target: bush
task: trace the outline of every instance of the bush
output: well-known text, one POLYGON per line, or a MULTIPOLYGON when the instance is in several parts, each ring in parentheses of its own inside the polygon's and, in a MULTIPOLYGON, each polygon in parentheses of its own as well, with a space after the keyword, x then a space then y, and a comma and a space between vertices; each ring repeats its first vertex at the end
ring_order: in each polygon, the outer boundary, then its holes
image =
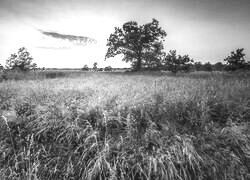
POLYGON ((4 68, 0 63, 0 72, 4 70, 4 68))
POLYGON ((112 71, 112 67, 110 66, 108 66, 104 68, 104 71, 112 71))
POLYGON ((84 65, 83 69, 82 67, 82 71, 89 71, 89 67, 87 65, 84 65))

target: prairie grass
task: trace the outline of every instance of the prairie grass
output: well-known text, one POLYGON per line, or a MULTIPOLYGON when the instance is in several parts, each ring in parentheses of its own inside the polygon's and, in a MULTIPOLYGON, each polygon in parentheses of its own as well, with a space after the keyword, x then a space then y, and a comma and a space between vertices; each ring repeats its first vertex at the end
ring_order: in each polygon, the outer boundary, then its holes
POLYGON ((225 179, 250 179, 250 133, 249 129, 250 111, 250 76, 246 74, 202 73, 181 74, 173 75, 166 73, 151 73, 147 72, 139 73, 97 73, 87 72, 55 77, 50 79, 42 78, 33 78, 17 81, 11 80, 0 82, 0 99, 1 105, 0 116, 0 179, 96 179, 146 179, 196 180, 225 179))

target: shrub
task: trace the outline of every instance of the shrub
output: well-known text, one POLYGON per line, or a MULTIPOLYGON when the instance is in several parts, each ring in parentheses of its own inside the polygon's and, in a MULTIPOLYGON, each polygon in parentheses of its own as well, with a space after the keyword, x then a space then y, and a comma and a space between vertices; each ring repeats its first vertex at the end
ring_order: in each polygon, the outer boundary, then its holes
POLYGON ((94 62, 93 66, 93 70, 96 71, 98 70, 98 66, 97 68, 98 63, 96 62, 94 62))
POLYGON ((89 69, 88 65, 84 65, 84 67, 80 70, 84 71, 88 71, 89 69))
POLYGON ((0 63, 0 72, 4 70, 4 68, 0 63))
POLYGON ((110 66, 108 66, 104 68, 104 71, 112 71, 112 67, 110 66))

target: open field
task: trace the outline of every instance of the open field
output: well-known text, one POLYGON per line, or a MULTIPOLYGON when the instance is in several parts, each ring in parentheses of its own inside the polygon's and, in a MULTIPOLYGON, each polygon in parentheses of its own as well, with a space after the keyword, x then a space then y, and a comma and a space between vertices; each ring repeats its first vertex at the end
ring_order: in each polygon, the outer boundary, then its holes
POLYGON ((31 77, 24 80, 3 80, 0 85, 0 179, 39 179, 43 180, 52 179, 125 179, 181 179, 206 179, 250 179, 250 75, 242 73, 236 74, 195 72, 188 74, 149 73, 87 72, 75 72, 67 74, 31 77))

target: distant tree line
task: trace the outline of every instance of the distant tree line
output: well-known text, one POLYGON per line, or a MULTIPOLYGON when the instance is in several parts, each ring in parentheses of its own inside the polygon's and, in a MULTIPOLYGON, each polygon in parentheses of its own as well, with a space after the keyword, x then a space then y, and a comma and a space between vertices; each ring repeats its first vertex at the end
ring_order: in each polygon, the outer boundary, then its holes
POLYGON ((114 69, 110 66, 108 66, 104 68, 99 68, 97 67, 98 63, 96 62, 94 62, 93 67, 92 69, 87 66, 89 65, 85 64, 84 67, 80 70, 85 71, 91 71, 89 70, 96 71, 111 71, 114 69))
POLYGON ((168 53, 164 52, 164 48, 163 43, 167 34, 159 25, 159 21, 153 18, 152 22, 142 25, 138 25, 138 23, 134 21, 125 22, 122 27, 115 27, 115 31, 111 34, 107 41, 108 50, 105 56, 105 60, 108 58, 113 57, 117 55, 123 55, 123 61, 130 62, 134 71, 138 71, 147 69, 152 70, 167 70, 176 73, 180 71, 185 72, 189 72, 190 70, 205 71, 220 71, 224 70, 228 71, 243 70, 249 70, 250 63, 245 60, 245 54, 243 53, 244 49, 238 49, 234 52, 231 52, 231 55, 224 59, 224 63, 219 62, 215 64, 196 62, 187 55, 182 56, 177 54, 176 50, 172 50, 168 53))
MULTIPOLYGON (((132 69, 133 71, 148 70, 161 70, 170 71, 174 73, 181 72, 188 72, 192 70, 199 71, 227 71, 246 70, 250 70, 250 62, 245 59, 244 49, 242 48, 232 51, 230 55, 224 59, 224 63, 220 62, 214 64, 208 63, 196 62, 187 55, 178 55, 176 50, 170 50, 167 54, 164 50, 163 41, 164 43, 167 33, 159 25, 159 21, 153 18, 152 22, 142 25, 138 25, 138 22, 132 21, 123 24, 122 28, 116 27, 115 32, 110 35, 107 42, 108 49, 106 54, 105 59, 119 55, 123 55, 123 61, 131 63, 132 69)), ((6 61, 5 68, 0 63, 0 71, 5 69, 10 70, 26 71, 38 69, 36 63, 33 63, 33 59, 25 47, 19 48, 18 52, 11 55, 6 61)), ((97 63, 95 61, 92 68, 90 68, 86 65, 81 69, 84 71, 111 71, 114 69, 110 66, 103 68, 98 68, 97 63)))
POLYGON ((204 63, 204 64, 200 62, 196 62, 192 65, 194 70, 199 71, 227 71, 246 70, 250 70, 250 62, 245 60, 245 54, 243 53, 244 49, 242 48, 238 49, 235 50, 237 51, 232 51, 230 55, 224 59, 224 63, 220 62, 214 63, 216 64, 211 64, 210 62, 204 63))
POLYGON ((181 56, 182 55, 177 55, 176 50, 170 50, 169 53, 165 54, 163 53, 161 58, 157 59, 157 62, 155 58, 152 61, 148 60, 146 60, 142 69, 147 70, 165 70, 170 71, 174 73, 180 72, 199 71, 227 71, 246 70, 250 70, 250 62, 245 60, 245 54, 243 53, 244 49, 243 48, 235 50, 230 53, 232 54, 225 58, 223 62, 218 62, 213 64, 209 62, 204 63, 200 62, 196 62, 187 55, 181 56))

